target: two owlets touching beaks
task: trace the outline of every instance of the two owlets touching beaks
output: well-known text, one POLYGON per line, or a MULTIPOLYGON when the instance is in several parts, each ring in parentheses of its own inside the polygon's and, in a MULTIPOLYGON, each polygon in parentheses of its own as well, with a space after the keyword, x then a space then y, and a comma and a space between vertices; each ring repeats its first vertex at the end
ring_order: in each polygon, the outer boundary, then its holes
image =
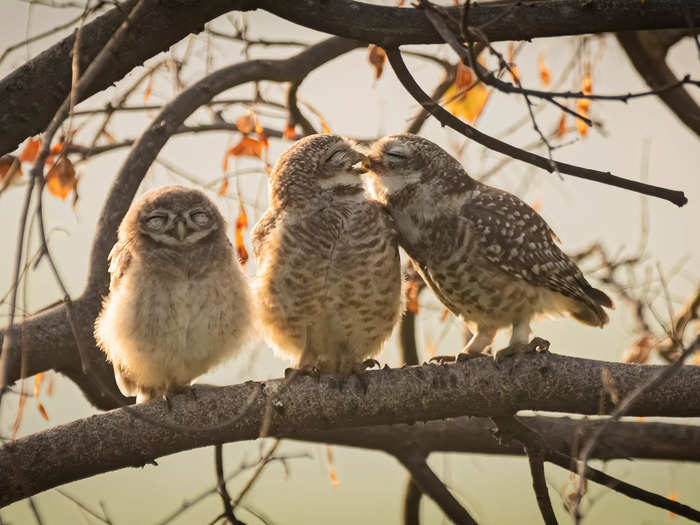
POLYGON ((533 209, 508 192, 484 185, 468 176, 458 161, 434 143, 415 135, 403 134, 384 137, 365 150, 342 137, 326 134, 302 138, 282 154, 269 177, 269 208, 253 230, 252 239, 258 272, 250 289, 225 232, 225 221, 213 203, 200 191, 174 186, 151 191, 134 203, 121 224, 117 242, 110 255, 110 291, 95 325, 96 340, 113 365, 120 391, 141 401, 183 389, 199 376, 235 354, 249 341, 257 324, 271 347, 294 359, 300 369, 347 374, 361 371, 364 361, 378 354, 403 311, 399 247, 403 248, 424 280, 446 307, 465 321, 474 335, 463 351, 466 356, 484 355, 499 328, 513 326, 508 351, 529 351, 530 320, 541 314, 567 314, 588 325, 603 326, 609 319, 601 306, 614 307, 607 295, 589 284, 575 264, 556 246, 554 232, 533 209))

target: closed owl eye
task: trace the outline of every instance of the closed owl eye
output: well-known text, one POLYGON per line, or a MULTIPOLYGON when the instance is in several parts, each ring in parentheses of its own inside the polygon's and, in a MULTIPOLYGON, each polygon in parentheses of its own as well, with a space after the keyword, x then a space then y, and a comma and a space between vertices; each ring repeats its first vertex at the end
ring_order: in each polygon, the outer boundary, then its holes
POLYGON ((334 152, 328 157, 327 162, 336 162, 341 161, 345 154, 345 151, 341 149, 334 152))
POLYGON ((154 215, 147 219, 146 224, 149 228, 154 230, 161 229, 165 225, 166 221, 166 217, 163 215, 154 215))
POLYGON ((190 217, 193 222, 199 225, 205 225, 209 222, 209 218, 207 214, 203 211, 197 211, 193 213, 192 213, 190 217))
POLYGON ((408 155, 394 151, 388 151, 384 153, 389 157, 390 160, 406 160, 408 159, 408 155))

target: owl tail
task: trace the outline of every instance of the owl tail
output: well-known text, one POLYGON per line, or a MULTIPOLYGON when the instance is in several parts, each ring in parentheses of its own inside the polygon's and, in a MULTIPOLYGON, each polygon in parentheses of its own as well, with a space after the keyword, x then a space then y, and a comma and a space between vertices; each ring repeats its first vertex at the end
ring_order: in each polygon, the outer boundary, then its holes
POLYGON ((585 299, 572 301, 573 304, 570 310, 570 315, 579 321, 590 326, 602 327, 609 322, 609 318, 607 314, 601 306, 604 306, 611 309, 615 308, 613 301, 602 291, 589 286, 585 291, 586 295, 585 299))

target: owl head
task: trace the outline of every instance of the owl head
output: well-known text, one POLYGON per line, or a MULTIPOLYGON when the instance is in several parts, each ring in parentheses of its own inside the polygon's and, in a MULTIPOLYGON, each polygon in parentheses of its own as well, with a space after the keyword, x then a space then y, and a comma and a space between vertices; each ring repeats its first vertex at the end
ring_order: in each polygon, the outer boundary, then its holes
POLYGON ((364 156, 353 148, 353 143, 339 136, 328 134, 314 134, 301 139, 288 148, 280 157, 274 167, 269 179, 271 204, 280 206, 302 204, 314 198, 332 194, 350 194, 363 192, 361 174, 363 170, 356 166, 364 156))
POLYGON ((406 189, 423 185, 434 189, 440 192, 465 190, 473 187, 474 181, 467 174, 457 160, 435 143, 414 134, 396 134, 384 137, 374 142, 362 163, 364 168, 369 171, 369 179, 372 192, 379 200, 385 202, 392 196, 406 189))
POLYGON ((201 191, 180 186, 167 186, 147 192, 132 204, 120 227, 119 235, 120 239, 139 239, 148 244, 153 243, 175 249, 185 249, 194 246, 219 234, 225 234, 224 220, 214 203, 201 191))

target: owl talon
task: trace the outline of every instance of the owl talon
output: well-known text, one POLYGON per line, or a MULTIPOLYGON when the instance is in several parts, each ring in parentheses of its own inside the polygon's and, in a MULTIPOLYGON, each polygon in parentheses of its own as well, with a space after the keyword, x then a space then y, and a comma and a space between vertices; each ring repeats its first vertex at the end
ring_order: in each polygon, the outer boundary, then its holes
POLYGON ((296 377, 301 376, 309 376, 313 378, 318 382, 320 381, 320 372, 319 367, 313 366, 311 367, 307 367, 297 368, 289 367, 285 369, 284 373, 285 381, 290 384, 296 377))
POLYGON ((540 337, 536 337, 528 343, 516 343, 502 349, 494 353, 494 360, 497 362, 501 362, 506 358, 513 355, 530 353, 534 352, 543 353, 547 353, 549 350, 550 343, 540 337))
POLYGON ((486 353, 482 353, 462 352, 456 356, 456 362, 464 362, 484 357, 490 357, 490 354, 486 353))
POLYGON ((456 356, 452 355, 438 355, 430 358, 429 361, 431 363, 435 362, 440 365, 448 363, 455 362, 457 358, 456 356))

